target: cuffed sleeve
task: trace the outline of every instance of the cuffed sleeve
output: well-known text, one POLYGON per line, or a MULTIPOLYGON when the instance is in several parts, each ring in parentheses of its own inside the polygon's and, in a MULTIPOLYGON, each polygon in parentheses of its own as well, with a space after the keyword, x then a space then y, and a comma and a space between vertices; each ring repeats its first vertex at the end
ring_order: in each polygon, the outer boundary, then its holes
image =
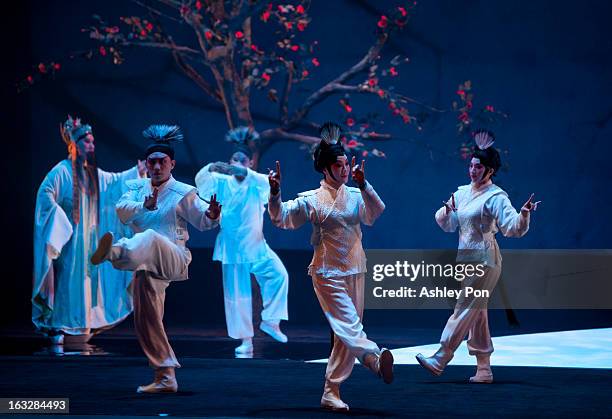
POLYGON ((382 214, 385 209, 385 205, 371 185, 366 180, 366 187, 361 190, 362 202, 360 203, 359 210, 360 221, 369 226, 373 225, 376 219, 382 214))
POLYGON ((279 193, 275 195, 270 194, 268 202, 268 210, 272 223, 276 226, 283 229, 296 229, 302 226, 308 219, 308 211, 305 197, 301 196, 293 200, 282 202, 280 190, 279 193))
POLYGON ((530 217, 529 212, 525 217, 521 212, 517 212, 511 203, 509 198, 504 194, 499 194, 494 196, 485 203, 485 210, 495 219, 499 229, 505 237, 521 237, 525 235, 529 229, 530 217))

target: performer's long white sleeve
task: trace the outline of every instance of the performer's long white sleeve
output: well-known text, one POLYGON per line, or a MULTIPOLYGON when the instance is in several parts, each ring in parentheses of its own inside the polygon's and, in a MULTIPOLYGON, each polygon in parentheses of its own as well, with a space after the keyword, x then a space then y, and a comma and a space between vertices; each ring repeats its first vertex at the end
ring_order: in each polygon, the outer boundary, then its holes
POLYGON ((496 195, 487 201, 484 207, 484 210, 491 214, 494 219, 496 220, 498 228, 505 237, 514 237, 518 238, 524 236, 529 229, 530 217, 529 212, 525 217, 521 212, 517 212, 511 203, 510 199, 504 195, 496 195))
POLYGON ((276 226, 285 229, 296 229, 302 226, 305 222, 309 220, 308 208, 304 197, 300 197, 286 202, 282 202, 281 197, 281 191, 275 195, 269 194, 268 210, 272 223, 276 226))
POLYGON ((444 205, 436 212, 435 217, 436 221, 442 230, 446 232, 455 232, 459 224, 457 216, 454 211, 448 211, 444 205))
POLYGON ((209 230, 217 226, 218 224, 218 219, 211 220, 206 214, 208 207, 201 198, 198 197, 196 193, 191 193, 184 197, 180 202, 177 208, 176 213, 200 231, 209 230))
POLYGON ((359 214, 361 222, 369 226, 372 226, 377 218, 382 214, 385 208, 385 205, 371 185, 366 181, 366 187, 360 192, 363 199, 362 203, 359 207, 359 214))

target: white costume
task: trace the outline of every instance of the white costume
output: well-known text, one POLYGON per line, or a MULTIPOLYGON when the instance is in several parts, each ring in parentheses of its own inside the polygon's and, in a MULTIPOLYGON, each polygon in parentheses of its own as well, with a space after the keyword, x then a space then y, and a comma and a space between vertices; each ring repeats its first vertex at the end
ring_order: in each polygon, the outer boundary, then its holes
MULTIPOLYGON (((445 232, 453 232, 459 227, 458 261, 486 262, 484 277, 473 276, 462 281, 462 287, 470 286, 476 289, 488 290, 492 292, 500 276, 502 259, 495 235, 499 230, 505 237, 522 237, 529 229, 529 213, 525 216, 515 210, 505 192, 495 184, 490 183, 474 190, 472 185, 460 186, 454 195, 457 212, 449 211, 448 215, 444 206, 435 213, 435 220, 445 232)), ((494 351, 489 331, 486 298, 462 298, 458 300, 454 311, 443 330, 440 343, 445 352, 445 359, 441 360, 446 364, 467 334, 469 354, 488 356, 494 351)))
POLYGON ((32 321, 38 329, 45 331, 60 330, 67 334, 77 335, 93 333, 111 327, 125 318, 132 310, 132 301, 128 288, 131 281, 131 273, 118 271, 109 266, 93 266, 89 260, 97 244, 99 234, 109 231, 119 235, 129 234, 129 230, 119 222, 114 209, 116 202, 126 190, 125 181, 138 178, 138 171, 136 167, 120 173, 111 173, 97 169, 99 193, 97 200, 82 187, 79 193, 78 207, 73 205, 73 177, 71 160, 62 160, 47 174, 37 193, 34 230, 34 261, 32 307, 32 321), (74 223, 73 208, 78 208, 78 224, 74 223))
POLYGON ((254 275, 259 284, 262 294, 263 310, 261 314, 262 321, 278 324, 279 320, 288 320, 287 300, 288 288, 288 274, 280 259, 267 244, 263 235, 263 217, 269 193, 268 177, 247 168, 247 174, 243 181, 238 181, 234 176, 210 171, 210 163, 199 171, 195 179, 200 196, 207 197, 215 194, 223 207, 220 223, 220 229, 215 244, 213 259, 222 263, 225 312, 228 335, 235 339, 253 338, 251 282, 250 275, 254 275))
POLYGON ((197 195, 194 187, 177 181, 172 177, 158 188, 157 209, 149 210, 144 207, 144 198, 152 194, 151 183, 149 179, 134 180, 127 183, 129 190, 118 202, 116 208, 117 213, 122 222, 130 226, 136 234, 131 238, 122 238, 112 245, 108 259, 116 269, 134 270, 134 317, 137 336, 151 366, 155 368, 180 367, 164 331, 163 321, 165 290, 171 281, 186 280, 188 276, 188 266, 191 261, 191 254, 186 245, 188 238, 187 222, 202 231, 216 226, 217 222, 209 219, 205 214, 208 207, 197 195))
POLYGON ((380 355, 380 350, 376 343, 368 339, 361 323, 364 305, 364 274, 366 270, 366 260, 361 241, 362 235, 360 224, 372 225, 384 210, 385 206, 370 184, 366 184, 364 190, 343 185, 337 191, 322 179, 320 188, 302 193, 294 200, 282 203, 280 193, 270 197, 268 209, 272 221, 276 226, 286 229, 296 229, 308 221, 313 227, 311 242, 314 248, 314 254, 308 270, 312 278, 315 292, 326 317, 334 333, 334 343, 326 371, 326 393, 330 391, 337 394, 339 385, 348 378, 353 368, 355 358, 378 374, 376 362, 370 362, 365 355, 371 354, 380 355))

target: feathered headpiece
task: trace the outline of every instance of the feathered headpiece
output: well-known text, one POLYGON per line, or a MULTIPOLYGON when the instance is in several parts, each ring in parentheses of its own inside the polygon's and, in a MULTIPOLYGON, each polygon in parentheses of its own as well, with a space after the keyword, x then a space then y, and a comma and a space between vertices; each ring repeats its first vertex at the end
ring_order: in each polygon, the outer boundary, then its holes
POLYGON ((228 131, 225 137, 225 140, 233 144, 235 151, 239 151, 245 154, 250 158, 252 158, 252 152, 249 146, 249 142, 258 142, 260 138, 259 133, 251 127, 243 126, 238 127, 228 131))
POLYGON ((495 140, 495 136, 491 131, 485 130, 478 130, 473 133, 475 143, 479 149, 484 150, 492 146, 495 140))
POLYGON ((155 124, 157 125, 151 125, 146 129, 142 133, 145 139, 152 141, 153 143, 148 146, 145 153, 145 158, 155 152, 160 152, 166 154, 172 159, 174 159, 174 150, 173 143, 182 142, 183 135, 179 126, 173 125, 155 124))
POLYGON ((314 167, 316 171, 323 173, 324 169, 329 167, 337 161, 338 156, 345 155, 345 150, 343 146, 339 141, 341 134, 341 128, 338 124, 331 122, 325 122, 320 129, 320 136, 321 140, 315 149, 313 154, 314 162, 314 167))

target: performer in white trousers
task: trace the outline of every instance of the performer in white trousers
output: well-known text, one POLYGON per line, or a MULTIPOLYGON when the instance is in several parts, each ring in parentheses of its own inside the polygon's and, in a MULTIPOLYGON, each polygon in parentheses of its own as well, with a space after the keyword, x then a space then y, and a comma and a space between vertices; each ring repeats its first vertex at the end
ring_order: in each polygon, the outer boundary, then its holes
POLYGON ((150 179, 142 179, 128 182, 129 191, 121 197, 116 206, 117 213, 122 222, 130 226, 135 233, 132 238, 122 238, 113 244, 113 235, 109 232, 100 240, 98 248, 92 257, 92 263, 97 265, 108 259, 116 269, 134 271, 133 285, 135 330, 140 344, 149 361, 150 366, 155 369, 154 383, 138 387, 138 393, 157 393, 176 392, 178 387, 174 369, 180 366, 166 336, 163 323, 165 291, 171 281, 187 280, 188 276, 188 267, 192 257, 186 245, 188 237, 187 222, 201 231, 217 226, 221 208, 213 195, 208 206, 198 196, 194 187, 177 181, 170 174, 175 165, 174 152, 171 142, 183 139, 178 126, 154 125, 143 132, 144 136, 154 141, 146 150, 146 166, 150 179))
POLYGON ((54 344, 63 344, 65 334, 77 336, 85 342, 94 334, 112 327, 124 319, 132 310, 132 299, 128 288, 131 281, 131 273, 118 271, 109 266, 95 267, 88 263, 101 234, 109 230, 119 234, 130 234, 129 229, 121 224, 114 211, 115 203, 126 190, 126 181, 146 175, 144 163, 120 173, 105 172, 97 167, 95 156, 95 140, 91 126, 69 116, 67 120, 60 128, 62 137, 68 148, 68 158, 61 161, 46 175, 37 192, 34 231, 34 257, 32 307, 32 320, 37 329, 49 337, 54 344))
POLYGON ((362 324, 364 301, 364 274, 366 270, 366 258, 361 242, 362 234, 360 224, 372 225, 384 210, 385 206, 372 187, 365 179, 364 162, 356 167, 354 156, 350 167, 344 148, 339 142, 340 126, 327 122, 321 129, 321 141, 314 151, 314 166, 324 177, 318 189, 300 193, 295 200, 281 202, 280 186, 281 180, 280 165, 278 161, 276 171, 269 174, 270 194, 268 209, 272 221, 276 226, 286 229, 296 229, 308 221, 314 226, 311 241, 314 248, 314 254, 309 269, 315 292, 326 317, 334 333, 334 344, 326 370, 324 391, 321 401, 321 407, 333 410, 348 410, 349 406, 340 399, 339 386, 350 376, 356 358, 366 367, 383 379, 386 384, 393 381, 393 356, 389 350, 379 348, 376 343, 368 339, 362 324), (359 188, 346 187, 349 172, 359 188))
MULTIPOLYGON (((474 136, 477 147, 472 156, 469 168, 471 184, 460 186, 445 205, 436 212, 435 218, 440 227, 447 232, 454 232, 459 227, 459 248, 457 260, 461 262, 480 263, 485 265, 485 275, 469 277, 462 281, 462 288, 471 287, 475 289, 493 291, 501 273, 501 256, 495 235, 500 230, 505 237, 522 237, 529 230, 530 212, 536 209, 539 202, 532 203, 533 193, 518 213, 513 207, 506 192, 493 183, 491 179, 501 167, 501 160, 498 151, 493 147, 494 137, 490 131, 476 131, 474 136)), ((468 380, 472 383, 490 383, 494 380, 489 360, 493 349, 488 323, 487 304, 488 299, 483 297, 474 298, 462 296, 457 302, 454 312, 447 321, 440 340, 441 348, 432 356, 428 358, 419 353, 416 358, 421 365, 435 375, 440 375, 467 334, 467 342, 469 353, 477 358, 477 373, 468 380)))
POLYGON ((220 221, 220 230, 216 239, 213 260, 222 262, 224 300, 227 329, 229 337, 242 340, 241 345, 235 348, 236 354, 253 354, 253 338, 251 274, 255 276, 261 290, 263 308, 261 315, 260 329, 279 342, 287 342, 287 337, 280 329, 280 321, 288 319, 287 299, 288 291, 288 274, 280 259, 267 244, 263 234, 263 217, 269 194, 269 188, 267 176, 252 170, 251 152, 248 147, 249 141, 257 141, 258 133, 247 127, 239 127, 228 132, 225 139, 236 144, 237 150, 232 154, 229 164, 222 162, 211 163, 203 167, 196 176, 195 180, 200 196, 216 195, 218 200, 223 203, 223 214, 220 221))

